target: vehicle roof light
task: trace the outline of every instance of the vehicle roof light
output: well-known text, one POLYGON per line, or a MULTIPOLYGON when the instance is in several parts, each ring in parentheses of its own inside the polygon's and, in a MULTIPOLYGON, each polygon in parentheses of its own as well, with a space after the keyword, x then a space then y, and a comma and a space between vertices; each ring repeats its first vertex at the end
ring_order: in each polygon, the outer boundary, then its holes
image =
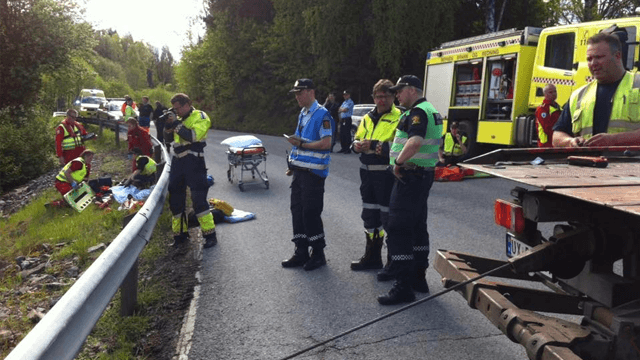
POLYGON ((504 227, 515 233, 520 233, 524 232, 525 222, 523 210, 521 206, 505 200, 497 199, 494 206, 495 223, 504 227))

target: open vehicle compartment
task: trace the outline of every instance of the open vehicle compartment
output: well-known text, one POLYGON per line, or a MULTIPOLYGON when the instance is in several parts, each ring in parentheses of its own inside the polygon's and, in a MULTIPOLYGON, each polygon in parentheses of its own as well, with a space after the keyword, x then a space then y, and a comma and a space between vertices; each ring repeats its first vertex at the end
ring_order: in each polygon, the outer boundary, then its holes
MULTIPOLYGON (((525 220, 525 230, 514 236, 533 249, 525 257, 526 267, 502 271, 468 284, 458 290, 471 307, 480 311, 511 340, 524 346, 530 359, 640 359, 640 253, 640 158, 623 155, 637 154, 640 147, 612 147, 606 148, 550 149, 513 149, 499 150, 468 160, 462 166, 524 184, 537 189, 516 188, 510 193, 516 198, 512 202, 521 206, 525 220), (568 155, 606 156, 610 161, 606 168, 585 167, 569 165, 566 159, 568 155), (538 312, 584 316, 579 324, 544 315, 538 312), (538 223, 558 223, 548 240, 537 229, 538 223), (550 257, 540 251, 547 244, 563 249, 550 257), (526 281, 544 283, 550 290, 540 290, 526 286, 526 281), (622 274, 614 273, 614 262, 622 260, 622 274), (546 160, 544 165, 529 165, 537 156, 546 160), (505 279, 525 280, 516 283, 505 279)), ((506 263, 504 260, 490 259, 448 250, 438 250, 434 266, 447 287, 466 281, 506 263)))

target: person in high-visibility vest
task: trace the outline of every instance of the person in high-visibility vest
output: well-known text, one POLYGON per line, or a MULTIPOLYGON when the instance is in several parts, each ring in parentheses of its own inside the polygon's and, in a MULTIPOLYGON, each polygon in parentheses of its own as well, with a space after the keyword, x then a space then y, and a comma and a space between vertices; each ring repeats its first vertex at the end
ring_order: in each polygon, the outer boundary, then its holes
POLYGON ((91 163, 94 156, 94 152, 90 150, 86 150, 78 157, 68 162, 56 177, 55 184, 56 189, 64 196, 66 194, 70 191, 79 187, 81 183, 89 178, 91 167, 91 163))
POLYGON ((127 106, 131 106, 132 110, 135 110, 137 107, 136 103, 135 103, 129 95, 125 95, 124 97, 125 101, 122 105, 121 107, 121 111, 123 115, 123 116, 126 120, 129 116, 134 116, 132 115, 127 116, 126 111, 127 106))
POLYGON ((640 73, 626 71, 623 64, 620 38, 614 32, 604 31, 593 36, 587 40, 587 63, 590 71, 595 80, 583 86, 572 93, 560 116, 553 129, 553 147, 608 146, 619 146, 640 145, 640 101, 638 101, 640 88, 640 73))
POLYGON ((173 215, 172 228, 174 235, 174 241, 173 246, 177 247, 188 242, 188 223, 185 210, 186 204, 186 188, 190 189, 192 204, 205 241, 203 247, 208 248, 217 244, 217 238, 214 221, 207 199, 209 184, 207 178, 207 169, 204 157, 204 149, 208 132, 211 126, 211 121, 206 113, 191 106, 191 99, 185 94, 180 93, 174 95, 171 100, 173 110, 167 120, 165 127, 165 133, 173 136, 173 156, 169 180, 169 197, 170 209, 173 215))
POLYGON ((68 109, 66 113, 66 118, 60 123, 56 129, 56 154, 61 165, 65 165, 70 161, 78 157, 85 150, 83 136, 88 134, 83 125, 77 122, 78 112, 74 109, 68 109))
POLYGON ((467 158, 468 144, 468 139, 466 135, 460 131, 458 121, 452 121, 450 127, 450 132, 448 132, 442 136, 442 144, 438 152, 439 163, 435 166, 441 166, 454 165, 466 159, 467 158))
POLYGON ((561 108, 556 101, 557 97, 557 91, 555 85, 551 84, 547 84, 544 88, 543 92, 544 94, 544 99, 542 104, 537 109, 535 114, 536 120, 536 125, 538 132, 538 147, 553 147, 552 141, 553 137, 553 127, 557 121, 561 113, 561 108))
POLYGON ((366 244, 365 253, 359 260, 351 262, 351 270, 357 270, 378 269, 382 268, 381 250, 383 245, 389 212, 389 203, 392 189, 395 178, 388 170, 390 149, 394 138, 401 112, 394 104, 394 93, 389 89, 394 85, 390 80, 381 79, 374 85, 372 94, 376 107, 362 118, 354 137, 353 148, 355 153, 360 153, 360 175, 361 181, 360 192, 363 205, 361 216, 364 222, 366 244))
POLYGON ((321 216, 324 204, 325 181, 329 173, 330 154, 332 131, 334 121, 329 113, 315 98, 315 86, 311 79, 303 78, 297 80, 289 92, 294 94, 301 111, 298 116, 295 135, 287 138, 292 147, 288 160, 288 168, 286 174, 292 176, 291 188, 290 207, 292 218, 294 253, 290 258, 282 261, 281 265, 286 268, 301 267, 308 272, 326 264, 324 250, 326 242, 323 224, 321 216), (311 256, 308 252, 311 247, 311 256))
POLYGON ((156 178, 156 172, 157 164, 151 157, 144 155, 141 149, 136 147, 132 149, 132 153, 134 154, 135 158, 133 172, 125 182, 123 186, 127 186, 131 184, 139 188, 145 188, 154 183, 156 178))
POLYGON ((401 116, 390 152, 390 161, 396 179, 393 186, 389 206, 389 218, 387 228, 388 238, 387 242, 391 263, 387 270, 378 274, 391 275, 396 281, 388 293, 378 297, 378 302, 383 305, 391 305, 415 300, 415 291, 427 293, 429 289, 425 278, 428 265, 429 245, 429 235, 427 229, 427 200, 434 181, 434 169, 438 159, 438 151, 441 141, 443 119, 439 113, 423 96, 423 85, 421 80, 413 75, 406 75, 401 77, 391 90, 395 92, 400 104, 408 109, 401 116))

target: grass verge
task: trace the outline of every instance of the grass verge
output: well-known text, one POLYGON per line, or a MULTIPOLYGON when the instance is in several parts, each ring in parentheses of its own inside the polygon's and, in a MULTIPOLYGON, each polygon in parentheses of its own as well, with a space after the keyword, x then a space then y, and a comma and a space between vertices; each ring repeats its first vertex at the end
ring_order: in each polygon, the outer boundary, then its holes
MULTIPOLYGON (((38 313, 45 314, 99 255, 101 251, 89 253, 89 248, 102 243, 108 245, 121 230, 122 220, 129 212, 116 210, 118 203, 111 204, 111 209, 100 209, 96 206, 88 206, 81 214, 70 208, 45 208, 44 204, 61 197, 53 187, 45 191, 18 212, 0 222, 0 356, 5 357, 38 321, 38 313), (21 261, 30 261, 44 265, 42 270, 28 277, 18 264, 21 261)), ((120 317, 120 295, 118 291, 81 350, 78 359, 170 359, 173 355, 176 334, 195 282, 196 261, 178 253, 167 245, 171 237, 170 212, 166 205, 148 244, 139 257, 138 304, 134 316, 120 317)), ((116 147, 112 136, 105 136, 87 144, 96 154, 90 178, 111 177, 114 182, 123 178, 130 172, 131 162, 126 155, 126 141, 116 147)), ((88 131, 97 131, 89 126, 88 131)))

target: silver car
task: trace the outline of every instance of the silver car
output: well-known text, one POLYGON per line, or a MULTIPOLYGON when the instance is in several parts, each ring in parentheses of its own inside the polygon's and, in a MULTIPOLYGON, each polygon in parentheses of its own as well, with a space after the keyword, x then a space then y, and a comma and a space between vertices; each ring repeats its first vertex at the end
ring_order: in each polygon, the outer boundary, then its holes
POLYGON ((352 117, 352 125, 351 134, 352 142, 358 127, 364 116, 369 112, 375 108, 375 104, 358 104, 354 106, 352 117))

